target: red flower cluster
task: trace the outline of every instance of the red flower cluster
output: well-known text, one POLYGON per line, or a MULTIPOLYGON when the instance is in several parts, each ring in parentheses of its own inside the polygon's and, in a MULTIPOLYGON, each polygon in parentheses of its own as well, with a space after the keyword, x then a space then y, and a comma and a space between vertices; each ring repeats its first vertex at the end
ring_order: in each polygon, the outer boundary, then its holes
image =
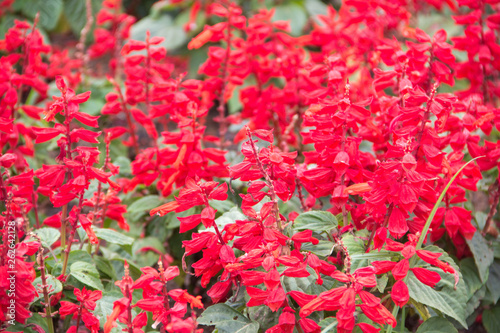
POLYGON ((86 290, 84 286, 82 290, 75 288, 74 293, 78 302, 80 302, 80 306, 72 302, 64 301, 60 302, 61 306, 59 310, 59 314, 64 317, 70 315, 76 317, 76 326, 73 326, 67 331, 71 333, 77 332, 81 319, 86 327, 93 333, 99 332, 99 319, 90 311, 94 311, 96 307, 96 301, 102 298, 102 291, 94 291, 86 290))

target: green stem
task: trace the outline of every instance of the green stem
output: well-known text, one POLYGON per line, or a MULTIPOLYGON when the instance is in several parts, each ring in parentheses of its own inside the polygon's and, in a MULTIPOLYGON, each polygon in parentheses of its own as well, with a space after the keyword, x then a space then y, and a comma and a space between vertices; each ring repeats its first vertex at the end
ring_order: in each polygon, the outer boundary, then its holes
POLYGON ((401 333, 404 333, 405 323, 405 308, 403 305, 402 311, 401 326, 401 333))
MULTIPOLYGON (((393 317, 396 318, 397 318, 397 315, 400 307, 399 306, 395 306, 392 312, 393 317)), ((394 328, 390 325, 388 325, 388 327, 386 331, 386 333, 391 333, 393 329, 394 328)))
POLYGON ((42 252, 42 250, 41 249, 38 253, 38 263, 40 267, 41 278, 43 287, 42 288, 44 297, 45 315, 49 333, 54 333, 54 328, 53 324, 52 313, 50 304, 50 300, 48 286, 45 271, 45 267, 44 260, 42 252))

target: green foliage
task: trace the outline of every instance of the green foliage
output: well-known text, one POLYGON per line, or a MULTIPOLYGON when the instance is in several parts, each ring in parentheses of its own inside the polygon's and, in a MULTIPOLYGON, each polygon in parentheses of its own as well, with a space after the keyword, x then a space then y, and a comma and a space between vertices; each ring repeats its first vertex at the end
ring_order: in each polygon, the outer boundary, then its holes
POLYGON ((493 333, 497 332, 500 327, 500 306, 496 306, 490 309, 485 310, 483 314, 483 323, 485 328, 488 333, 493 333))
POLYGON ((482 282, 486 282, 488 279, 489 269, 493 261, 494 257, 493 252, 488 246, 486 241, 479 231, 476 232, 471 240, 467 240, 467 245, 468 243, 470 249, 473 254, 475 262, 477 266, 480 278, 482 282))
POLYGON ((63 4, 62 0, 24 0, 19 2, 23 3, 22 5, 22 13, 31 19, 34 19, 37 13, 40 13, 39 20, 39 25, 47 30, 51 30, 55 28, 58 22, 60 16, 63 10, 63 4))
POLYGON ((162 15, 157 18, 150 16, 144 18, 135 24, 133 26, 131 30, 131 39, 144 41, 146 37, 146 31, 150 31, 151 37, 158 36, 166 39, 159 45, 164 47, 168 50, 173 50, 188 42, 186 33, 181 26, 175 25, 173 19, 168 15, 162 15))
POLYGON ((319 324, 322 329, 321 333, 327 333, 332 332, 332 333, 337 331, 336 328, 338 324, 337 319, 333 317, 329 317, 319 322, 319 324))
POLYGON ((126 236, 121 233, 111 229, 105 229, 101 228, 93 227, 93 229, 97 237, 98 238, 106 241, 109 243, 115 244, 123 246, 129 245, 129 246, 133 244, 134 240, 133 238, 126 236))
POLYGON ((219 333, 233 333, 237 332, 242 333, 257 333, 259 329, 259 322, 251 321, 239 312, 225 304, 215 304, 215 305, 208 307, 198 319, 199 324, 207 326, 215 326, 215 327, 219 333))
POLYGON ((99 273, 94 265, 86 262, 77 261, 70 266, 70 270, 71 276, 77 280, 85 285, 94 289, 101 290, 104 288, 100 279, 99 273))
POLYGON ((273 21, 290 21, 291 33, 292 35, 297 36, 301 35, 301 33, 308 19, 304 9, 301 5, 291 2, 281 4, 275 7, 275 13, 273 17, 273 21), (294 18, 291 21, 290 18, 294 18))
POLYGON ((34 233, 40 237, 40 239, 43 247, 48 248, 50 248, 60 237, 60 231, 54 228, 51 228, 45 227, 35 230, 34 233))
MULTIPOLYGON (((64 14, 70 26, 73 33, 77 36, 79 36, 81 31, 84 27, 87 21, 86 12, 86 0, 64 0, 64 14)), ((92 0, 91 3, 93 16, 95 17, 102 5, 102 1, 98 0, 92 0)))
POLYGON ((297 216, 294 222, 294 228, 297 230, 309 230, 321 232, 326 231, 332 230, 338 226, 337 220, 335 216, 329 212, 325 211, 310 211, 301 214, 297 216))
POLYGON ((458 333, 457 329, 447 320, 441 317, 431 317, 418 327, 417 333, 458 333))

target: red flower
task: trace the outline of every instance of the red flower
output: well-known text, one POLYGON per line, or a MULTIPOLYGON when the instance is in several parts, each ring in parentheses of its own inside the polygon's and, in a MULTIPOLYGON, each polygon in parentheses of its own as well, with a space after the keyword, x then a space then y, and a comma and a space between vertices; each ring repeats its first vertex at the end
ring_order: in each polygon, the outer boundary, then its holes
POLYGON ((402 307, 408 302, 409 298, 409 293, 408 288, 405 282, 401 280, 399 280, 393 285, 391 293, 391 297, 394 302, 397 306, 402 307))

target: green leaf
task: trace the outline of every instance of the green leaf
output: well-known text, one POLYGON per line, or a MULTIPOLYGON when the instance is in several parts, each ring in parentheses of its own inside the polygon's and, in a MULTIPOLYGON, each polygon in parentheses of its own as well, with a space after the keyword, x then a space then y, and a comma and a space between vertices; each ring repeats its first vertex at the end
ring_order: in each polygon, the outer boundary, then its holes
POLYGON ((351 255, 351 259, 356 260, 379 260, 377 261, 384 260, 390 260, 393 254, 389 251, 383 250, 379 250, 381 251, 374 250, 374 251, 366 253, 355 253, 351 255))
POLYGON ((225 304, 216 304, 207 308, 197 320, 199 324, 207 326, 215 326, 219 333, 232 333, 237 332, 254 333, 258 333, 259 326, 257 322, 253 322, 258 325, 248 325, 252 322, 242 314, 225 304), (244 328, 246 329, 242 331, 238 331, 244 328))
POLYGON ((286 4, 277 5, 275 8, 275 13, 272 19, 274 21, 290 21, 291 33, 292 35, 297 36, 301 35, 301 33, 308 19, 305 11, 303 7, 298 4, 294 3, 284 3, 286 4))
MULTIPOLYGON (((465 313, 467 301, 467 288, 463 280, 462 274, 460 273, 459 268, 451 258, 441 249, 435 246, 429 246, 424 249, 433 252, 439 252, 444 254, 439 258, 450 264, 455 270, 459 276, 459 281, 455 290, 455 280, 453 275, 442 271, 441 269, 434 267, 425 267, 431 271, 437 272, 441 276, 441 280, 434 289, 420 282, 411 271, 409 272, 406 283, 407 283, 410 297, 416 301, 433 308, 457 320, 463 327, 467 328, 465 313), (439 290, 436 288, 442 288, 439 290)), ((419 260, 418 265, 425 264, 423 261, 419 260)))
POLYGON ((325 211, 311 211, 300 214, 296 218, 293 225, 295 230, 309 230, 321 232, 325 231, 329 231, 337 227, 338 223, 334 215, 329 212, 325 211))
POLYGON ((135 201, 130 205, 128 206, 127 211, 128 216, 130 221, 134 222, 139 220, 143 216, 149 214, 150 210, 157 207, 161 205, 162 203, 157 195, 149 195, 139 199, 135 201))
POLYGON ((494 252, 494 256, 496 259, 500 259, 500 242, 496 241, 497 242, 493 242, 492 247, 494 252))
POLYGON ((308 293, 309 286, 316 284, 316 273, 310 268, 306 270, 308 270, 310 274, 308 277, 299 278, 284 276, 282 278, 282 283, 284 288, 286 292, 295 291, 299 291, 304 293, 308 293))
POLYGON ((489 273, 489 269, 494 259, 493 251, 489 248, 486 241, 479 231, 476 231, 472 239, 466 241, 473 254, 479 274, 481 281, 486 282, 488 278, 489 273))
MULTIPOLYGON (((54 294, 61 292, 63 288, 62 284, 58 279, 51 275, 50 274, 46 274, 46 282, 49 286, 48 291, 49 289, 49 295, 54 294)), ((42 281, 41 277, 37 277, 32 283, 33 286, 38 289, 38 285, 42 285, 42 281)), ((39 297, 35 297, 34 302, 44 297, 42 293, 39 293, 39 297)))
POLYGON ((487 288, 484 284, 478 291, 474 293, 470 299, 468 300, 465 311, 465 316, 466 318, 470 318, 470 317, 481 304, 484 298, 485 298, 487 288))
POLYGON ((215 223, 216 223, 218 227, 223 227, 229 224, 233 223, 237 220, 246 220, 246 217, 241 211, 238 207, 231 207, 229 211, 222 214, 219 218, 215 219, 215 223))
MULTIPOLYGON (((261 332, 265 332, 270 328, 278 324, 279 322, 279 318, 268 306, 264 305, 247 308, 247 317, 252 321, 257 321, 259 324, 261 332)), ((242 292, 246 297, 246 292, 242 292)))
POLYGON ((153 18, 152 16, 148 16, 142 19, 133 25, 131 29, 131 39, 136 40, 145 41, 146 31, 150 31, 151 37, 155 37, 156 36, 166 38, 159 46, 165 47, 168 50, 172 50, 181 46, 187 42, 187 36, 182 26, 175 26, 170 16, 166 15, 162 15, 157 18, 153 18))
POLYGON ((259 323, 255 321, 252 321, 235 332, 236 333, 257 333, 259 330, 259 323))
POLYGON ((31 0, 23 5, 22 11, 25 15, 32 19, 34 19, 37 13, 40 12, 39 23, 40 26, 48 30, 51 30, 55 28, 58 22, 63 9, 63 4, 62 0, 31 0))
POLYGON ((311 16, 324 15, 327 13, 327 5, 322 2, 319 0, 308 0, 304 2, 304 5, 307 11, 311 16))
POLYGON ((60 231, 54 228, 53 228, 46 227, 38 229, 33 232, 40 237, 42 244, 42 246, 46 248, 50 248, 60 237, 60 231))
POLYGON ((469 300, 483 285, 483 283, 481 280, 476 266, 474 262, 473 258, 465 258, 460 263, 460 270, 462 274, 468 291, 467 296, 469 300))
POLYGON ((489 277, 486 283, 486 285, 488 289, 491 294, 492 302, 497 303, 500 298, 500 262, 496 261, 490 266, 490 268, 489 277))
POLYGON ((474 218, 477 224, 479 230, 483 230, 486 223, 487 218, 487 214, 486 214, 483 212, 475 212, 474 214, 474 218))
MULTIPOLYGON (((80 36, 80 32, 84 27, 87 21, 86 12, 86 1, 78 0, 65 0, 64 7, 64 13, 70 26, 72 30, 75 35, 80 36)), ((95 16, 100 9, 102 4, 100 0, 92 0, 91 3, 93 16, 95 16)))
POLYGON ((379 251, 375 250, 366 254, 365 249, 364 241, 357 235, 353 235, 347 232, 342 239, 344 244, 348 251, 351 258, 351 270, 354 271, 358 268, 365 267, 369 265, 372 261, 381 260, 391 260, 392 253, 388 251, 383 250, 379 251))
POLYGON ((107 229, 95 227, 93 227, 95 233, 97 237, 98 238, 106 241, 109 243, 111 243, 119 245, 132 245, 134 241, 134 239, 130 237, 126 236, 119 232, 115 231, 111 229, 107 229))
POLYGON ((349 253, 350 256, 357 255, 361 254, 361 255, 365 253, 365 249, 363 240, 360 239, 349 233, 347 233, 343 235, 342 240, 349 253))
POLYGON ((337 319, 334 317, 329 317, 319 322, 319 327, 320 325, 322 329, 321 333, 336 332, 337 332, 336 328, 338 324, 337 319))
POLYGON ((386 274, 384 274, 379 277, 377 277, 377 289, 380 293, 384 293, 386 287, 388 282, 388 275, 386 274))
MULTIPOLYGON (((4 13, 0 21, 0 39, 5 39, 5 35, 8 30, 14 26, 14 21, 16 20, 20 20, 24 19, 22 17, 17 15, 13 15, 9 13, 4 13)), ((13 4, 21 2, 19 0, 15 2, 13 4)))
POLYGON ((417 333, 458 333, 457 329, 450 322, 444 318, 434 316, 436 317, 432 317, 419 326, 417 333))
POLYGON ((117 276, 115 271, 109 260, 100 256, 94 256, 94 261, 99 272, 103 273, 103 274, 111 279, 116 280, 117 280, 117 276))
MULTIPOLYGON (((124 274, 124 266, 125 260, 122 258, 111 258, 113 259, 109 259, 111 265, 116 273, 117 276, 123 276, 124 274)), ((129 266, 130 272, 130 276, 135 280, 139 278, 142 274, 141 270, 140 272, 140 267, 138 266, 133 262, 129 260, 127 260, 127 262, 129 266)))
POLYGON ((157 253, 150 251, 144 252, 140 249, 151 247, 156 249, 163 253, 165 252, 165 249, 161 242, 155 237, 146 237, 144 238, 140 238, 135 240, 132 246, 132 251, 133 257, 137 264, 142 267, 147 266, 151 266, 158 262, 159 256, 157 253))
MULTIPOLYGON (((129 175, 132 173, 131 168, 131 160, 124 156, 118 156, 113 162, 113 164, 119 167, 119 174, 122 175, 129 175)), ((128 209, 130 208, 129 206, 128 209)))
POLYGON ((483 324, 487 332, 490 333, 498 332, 498 328, 500 327, 500 306, 496 306, 491 309, 486 310, 483 312, 482 319, 483 324))
POLYGON ((212 200, 210 203, 210 206, 215 209, 216 209, 218 213, 222 213, 221 214, 229 211, 233 208, 236 207, 235 203, 229 200, 221 201, 216 200, 212 200))
POLYGON ((127 211, 129 213, 149 213, 150 210, 157 207, 161 205, 161 202, 158 195, 149 195, 147 196, 143 197, 135 201, 130 205, 128 206, 127 211))
POLYGON ((99 273, 94 265, 84 262, 79 261, 74 263, 70 267, 70 272, 72 277, 84 284, 95 289, 100 290, 104 288, 100 279, 99 273))
MULTIPOLYGON (((92 258, 88 253, 88 252, 81 250, 73 250, 69 253, 68 264, 68 268, 72 264, 79 261, 85 262, 91 264, 93 264, 92 258)), ((46 261, 47 266, 51 266, 53 265, 51 272, 52 275, 57 276, 61 274, 62 272, 62 265, 63 265, 61 260, 54 264, 54 260, 52 256, 51 255, 46 261)))
POLYGON ((321 240, 317 243, 319 244, 314 245, 311 243, 306 243, 302 244, 301 249, 301 251, 304 251, 311 252, 321 257, 325 257, 331 255, 334 244, 330 241, 325 240, 321 240))

